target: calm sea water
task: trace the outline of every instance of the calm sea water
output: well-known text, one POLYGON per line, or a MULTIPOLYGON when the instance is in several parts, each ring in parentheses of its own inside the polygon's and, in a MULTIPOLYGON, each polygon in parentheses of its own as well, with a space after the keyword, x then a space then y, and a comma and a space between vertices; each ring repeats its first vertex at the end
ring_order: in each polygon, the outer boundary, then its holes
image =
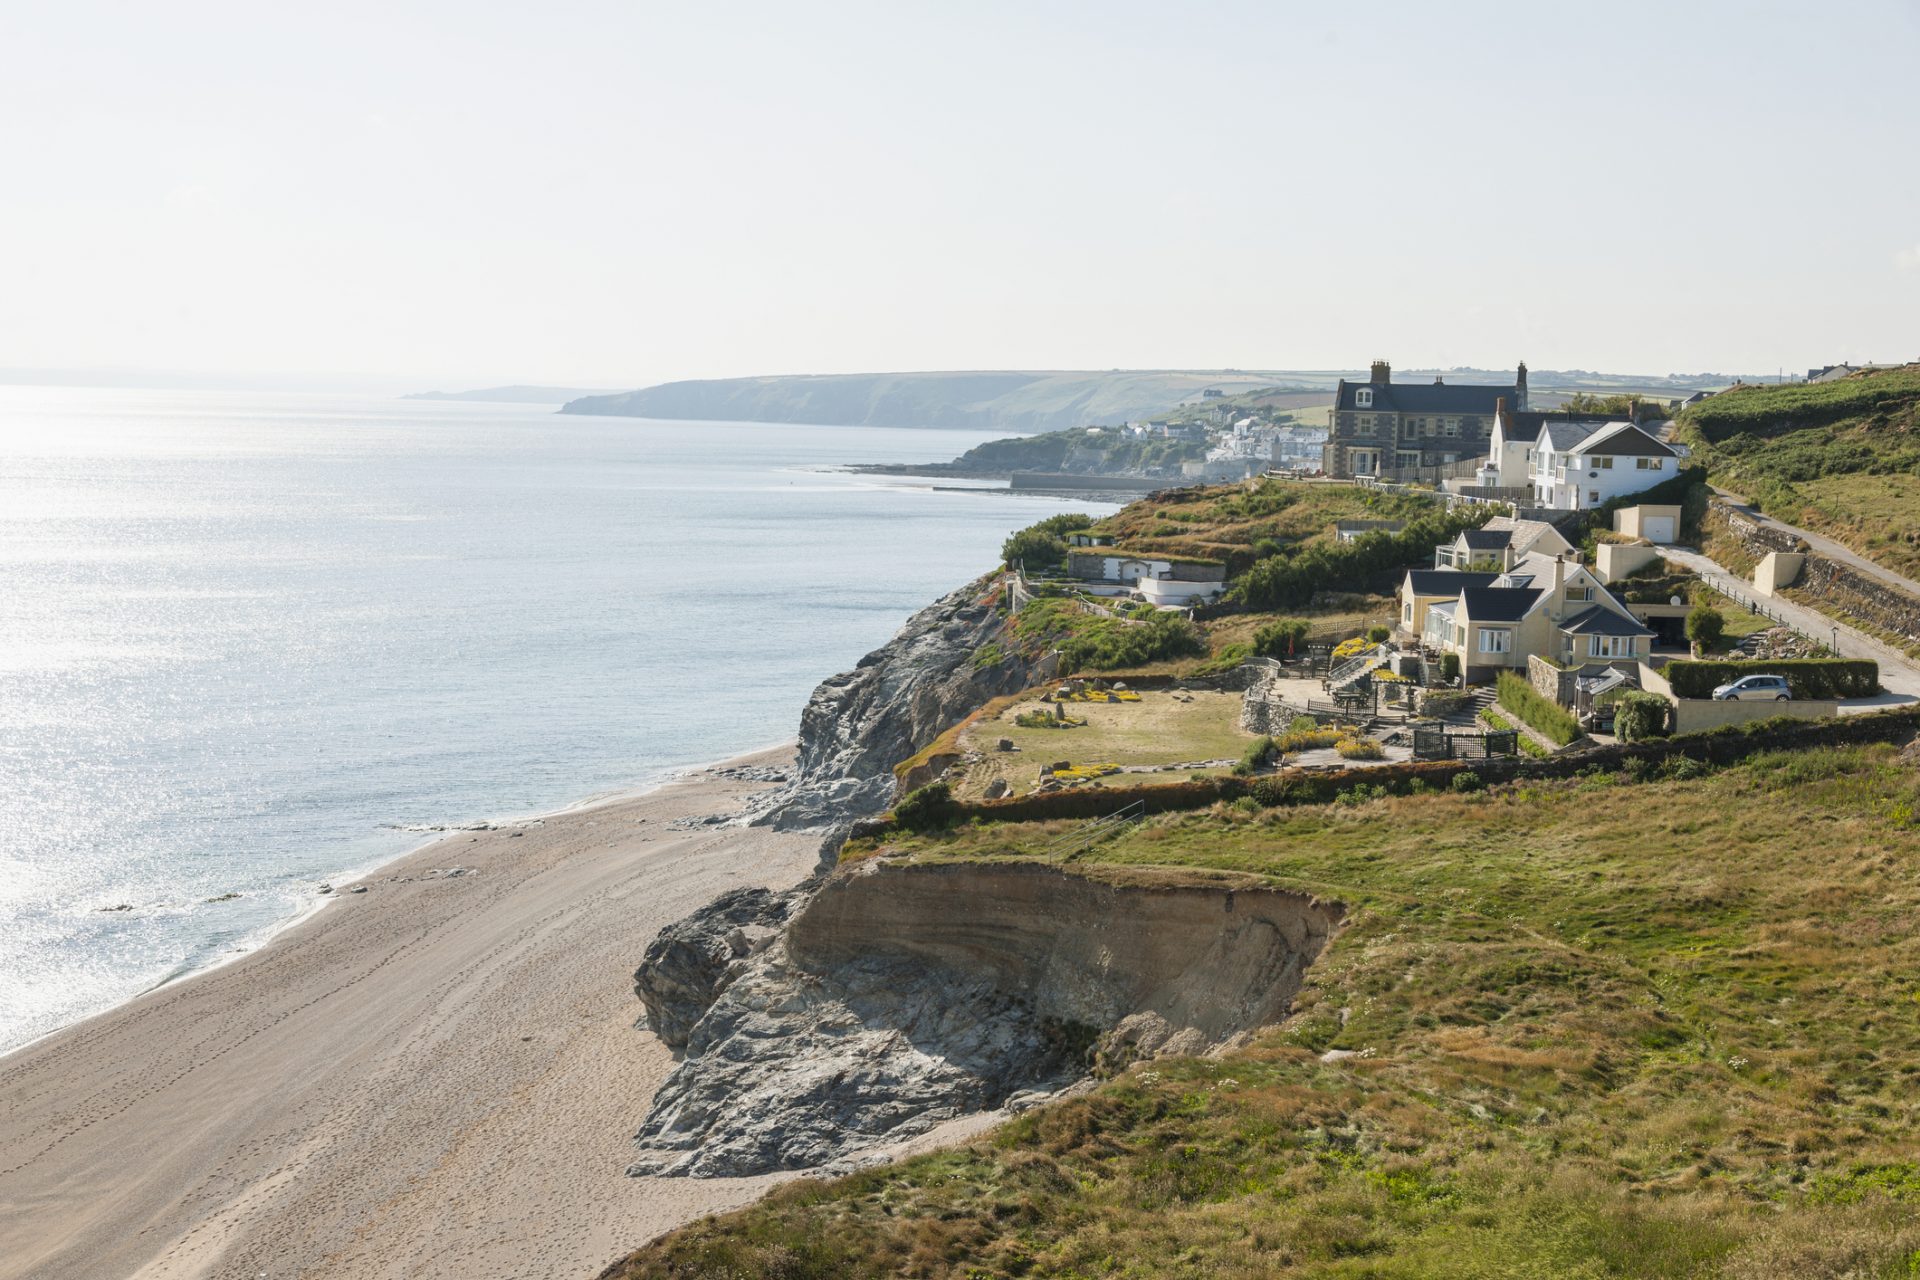
POLYGON ((993 493, 954 493, 827 470, 841 462, 945 460, 986 437, 967 432, 582 419, 533 408, 275 395, 0 388, 0 1048, 10 1047, 250 946, 315 902, 315 887, 418 845, 418 827, 529 813, 660 780, 677 769, 787 739, 811 686, 885 640, 914 609, 990 566, 1004 534, 1053 510, 1109 508, 993 493))

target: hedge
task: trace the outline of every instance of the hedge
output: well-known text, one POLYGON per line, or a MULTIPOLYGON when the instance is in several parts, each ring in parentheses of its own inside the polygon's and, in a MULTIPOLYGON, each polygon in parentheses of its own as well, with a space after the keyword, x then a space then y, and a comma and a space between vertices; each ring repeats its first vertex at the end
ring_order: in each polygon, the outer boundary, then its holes
POLYGON ((1564 746, 1572 742, 1580 733, 1578 725, 1567 711, 1541 694, 1525 679, 1511 672, 1501 672, 1497 678, 1498 704, 1557 745, 1564 746))
POLYGON ((1662 670, 1677 698, 1711 698, 1713 689, 1749 674, 1785 675, 1794 698, 1835 699, 1871 696, 1879 691, 1878 664, 1872 660, 1844 659, 1806 659, 1798 660, 1675 660, 1662 670))
MULTIPOLYGON (((1475 773, 1477 784, 1523 778, 1569 778, 1597 769, 1617 768, 1632 760, 1666 761, 1683 757, 1704 765, 1726 766, 1762 752, 1908 740, 1920 726, 1920 708, 1902 707, 1885 711, 1816 720, 1782 717, 1731 725, 1684 736, 1586 749, 1538 760, 1521 757, 1465 761, 1408 762, 1340 769, 1293 769, 1253 779, 1222 777, 1168 784, 1073 788, 980 802, 953 801, 954 821, 1020 822, 1103 817, 1141 801, 1147 813, 1189 811, 1248 796, 1267 808, 1328 802, 1361 784, 1403 793, 1417 779, 1432 788, 1461 787, 1454 778, 1475 773)), ((853 823, 850 837, 881 837, 898 828, 889 814, 853 823)))

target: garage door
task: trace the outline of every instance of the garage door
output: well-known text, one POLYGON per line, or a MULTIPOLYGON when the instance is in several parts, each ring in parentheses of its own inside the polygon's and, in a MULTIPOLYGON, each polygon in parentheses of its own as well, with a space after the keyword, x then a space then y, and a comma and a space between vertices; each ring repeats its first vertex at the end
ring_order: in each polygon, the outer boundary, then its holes
POLYGON ((1646 517, 1642 523, 1642 534, 1650 541, 1656 543, 1671 543, 1675 537, 1674 517, 1670 516, 1646 517))

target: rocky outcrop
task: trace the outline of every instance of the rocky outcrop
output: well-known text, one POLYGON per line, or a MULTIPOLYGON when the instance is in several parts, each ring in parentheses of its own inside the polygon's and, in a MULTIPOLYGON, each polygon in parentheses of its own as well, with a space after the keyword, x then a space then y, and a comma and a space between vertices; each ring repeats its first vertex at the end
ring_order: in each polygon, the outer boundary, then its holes
POLYGON ((1068 1084, 1095 1066, 1166 1052, 1195 1053, 1230 1044, 1279 1019, 1342 914, 1339 905, 1273 889, 1163 883, 1106 884, 1038 864, 907 865, 873 862, 835 873, 791 918, 784 936, 740 964, 687 1035, 685 1060, 660 1089, 640 1134, 635 1173, 721 1177, 817 1166, 925 1131, 942 1121, 1068 1084))
POLYGON ((889 807, 896 793, 893 767, 994 696, 1021 691, 1046 675, 1051 663, 1034 664, 1010 651, 997 663, 976 663, 976 654, 1002 637, 1006 619, 997 611, 994 584, 984 579, 951 594, 913 616, 889 643, 863 658, 853 670, 828 679, 817 687, 801 716, 797 782, 758 801, 749 821, 786 829, 838 828, 889 807))
POLYGON ((699 911, 665 928, 649 946, 635 977, 635 993, 645 1007, 645 1022, 671 1049, 684 1050, 694 1026, 744 968, 748 960, 773 942, 807 887, 803 886, 779 894, 764 888, 743 888, 726 893, 699 911))

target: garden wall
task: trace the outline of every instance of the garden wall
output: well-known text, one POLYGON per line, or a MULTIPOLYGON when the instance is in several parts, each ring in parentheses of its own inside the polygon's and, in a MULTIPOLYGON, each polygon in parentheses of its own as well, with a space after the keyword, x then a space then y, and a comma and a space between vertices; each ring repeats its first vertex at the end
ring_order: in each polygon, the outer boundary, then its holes
POLYGON ((1790 589, 1810 604, 1854 618, 1912 644, 1920 644, 1920 599, 1857 569, 1807 549, 1806 543, 1776 526, 1762 525, 1717 499, 1711 505, 1711 514, 1735 542, 1758 562, 1771 553, 1804 553, 1804 565, 1790 589))

